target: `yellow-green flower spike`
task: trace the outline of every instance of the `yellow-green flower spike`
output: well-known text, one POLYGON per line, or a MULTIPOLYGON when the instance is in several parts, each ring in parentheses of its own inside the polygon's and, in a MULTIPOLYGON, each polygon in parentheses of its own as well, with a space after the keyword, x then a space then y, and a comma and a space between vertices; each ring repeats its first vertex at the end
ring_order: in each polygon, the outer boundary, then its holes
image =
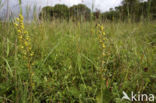
POLYGON ((18 18, 16 18, 16 23, 14 23, 15 26, 18 34, 19 48, 20 46, 19 50, 20 52, 23 56, 23 58, 28 59, 28 58, 33 56, 35 54, 30 50, 32 50, 31 41, 30 37, 27 31, 25 30, 24 23, 23 24, 24 17, 20 14, 18 18))

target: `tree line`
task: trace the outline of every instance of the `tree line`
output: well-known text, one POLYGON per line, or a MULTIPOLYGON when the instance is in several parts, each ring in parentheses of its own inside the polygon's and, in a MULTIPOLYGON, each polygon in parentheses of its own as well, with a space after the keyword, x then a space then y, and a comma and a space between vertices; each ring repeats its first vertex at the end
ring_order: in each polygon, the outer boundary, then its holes
POLYGON ((69 19, 73 18, 73 20, 78 20, 82 19, 89 20, 91 16, 90 13, 91 15, 91 10, 89 8, 82 4, 75 5, 69 8, 65 5, 63 4, 58 4, 53 7, 49 6, 44 7, 40 13, 39 16, 40 19, 49 20, 51 20, 56 19, 56 18, 69 20, 69 19))
POLYGON ((156 0, 148 0, 144 2, 143 2, 140 0, 123 0, 122 3, 123 4, 114 8, 116 9, 112 9, 112 8, 107 12, 103 12, 105 13, 99 12, 101 11, 97 9, 96 11, 92 12, 91 11, 86 5, 82 4, 75 5, 69 8, 65 5, 61 4, 58 4, 53 7, 49 6, 44 7, 41 12, 40 11, 39 18, 42 20, 52 20, 58 18, 62 20, 63 19, 70 20, 68 19, 77 20, 94 20, 98 19, 103 20, 123 20, 131 19, 135 21, 138 21, 145 18, 148 19, 156 19, 156 0))

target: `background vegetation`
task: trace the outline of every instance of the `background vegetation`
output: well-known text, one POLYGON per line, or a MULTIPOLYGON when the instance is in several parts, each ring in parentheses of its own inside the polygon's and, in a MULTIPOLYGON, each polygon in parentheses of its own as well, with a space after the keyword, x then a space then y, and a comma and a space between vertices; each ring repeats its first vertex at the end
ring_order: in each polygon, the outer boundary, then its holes
POLYGON ((43 8, 40 14, 40 19, 42 19, 42 18, 46 20, 52 20, 52 18, 64 18, 68 19, 70 18, 74 18, 74 20, 90 20, 95 19, 93 20, 99 19, 103 21, 109 20, 113 21, 118 20, 126 21, 130 19, 133 21, 139 21, 143 19, 156 19, 156 1, 154 0, 147 0, 146 2, 142 2, 139 0, 123 0, 121 6, 115 7, 115 9, 111 8, 110 7, 110 11, 102 13, 97 9, 92 13, 91 14, 91 10, 86 6, 82 4, 71 6, 73 7, 68 8, 67 6, 63 5, 56 5, 53 7, 48 6, 43 8), (48 15, 48 19, 47 17, 48 15))
MULTIPOLYGON (((30 23, 25 23, 25 27, 20 26, 20 30, 26 30, 30 37, 29 43, 34 54, 31 57, 27 56, 31 60, 30 62, 24 57, 20 50, 19 34, 23 34, 14 26, 15 21, 11 22, 0 22, 0 102, 3 103, 131 103, 130 101, 122 100, 122 91, 124 91, 130 95, 131 91, 138 93, 156 94, 156 65, 155 61, 156 43, 156 22, 154 19, 154 7, 150 6, 149 19, 143 19, 138 22, 131 22, 136 21, 134 16, 138 16, 130 9, 129 17, 132 21, 127 22, 128 19, 127 14, 121 15, 123 13, 116 10, 108 12, 108 14, 113 12, 113 14, 120 14, 120 18, 117 22, 114 18, 113 21, 107 21, 108 17, 105 21, 101 21, 101 16, 98 16, 97 14, 104 15, 99 12, 93 14, 85 5, 80 5, 69 8, 64 5, 57 5, 54 7, 44 7, 39 17, 46 20, 37 21, 33 21, 30 23), (96 21, 92 16, 96 14, 96 21), (81 14, 81 18, 77 17, 81 14), (52 19, 52 23, 48 21, 52 19), (80 22, 81 19, 85 22, 80 22), (78 11, 79 14, 74 13, 78 11), (63 11, 60 7, 64 8, 63 11)), ((149 3, 149 2, 139 3, 139 5, 149 3)), ((125 0, 124 5, 126 5, 127 0, 125 0)), ((151 3, 152 6, 155 3, 151 3)), ((103 14, 107 16, 107 13, 103 14)), ((140 16, 143 14, 137 14, 140 16)), ((25 41, 24 43, 21 45, 25 45, 25 41)), ((119 7, 123 8, 124 6, 119 7)))

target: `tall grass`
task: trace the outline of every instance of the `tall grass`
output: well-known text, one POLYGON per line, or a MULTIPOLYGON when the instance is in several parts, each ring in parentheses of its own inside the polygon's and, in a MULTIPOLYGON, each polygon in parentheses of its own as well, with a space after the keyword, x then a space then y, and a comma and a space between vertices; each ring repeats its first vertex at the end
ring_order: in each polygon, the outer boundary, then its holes
MULTIPOLYGON (((45 22, 25 24, 25 28, 29 33, 32 40, 31 43, 34 51, 32 71, 32 97, 33 103, 111 103, 109 102, 123 103, 127 102, 121 100, 122 96, 122 90, 129 94, 131 91, 143 93, 156 93, 156 71, 155 67, 156 65, 155 61, 156 23, 155 21, 151 22, 127 23, 120 22, 114 23, 103 23, 106 36, 108 40, 105 42, 106 50, 109 54, 106 58, 102 58, 102 52, 98 37, 98 30, 96 26, 96 22, 89 23, 91 22, 76 23, 63 21, 62 23, 56 20, 52 22, 45 22), (101 78, 101 74, 105 74, 107 72, 101 70, 101 63, 104 59, 104 68, 108 69, 109 82, 106 83, 105 79, 101 78)), ((30 90, 28 79, 29 81, 29 72, 27 68, 24 64, 24 60, 18 58, 19 53, 18 48, 17 33, 13 24, 11 23, 0 23, 0 102, 5 103, 29 103, 30 90)))

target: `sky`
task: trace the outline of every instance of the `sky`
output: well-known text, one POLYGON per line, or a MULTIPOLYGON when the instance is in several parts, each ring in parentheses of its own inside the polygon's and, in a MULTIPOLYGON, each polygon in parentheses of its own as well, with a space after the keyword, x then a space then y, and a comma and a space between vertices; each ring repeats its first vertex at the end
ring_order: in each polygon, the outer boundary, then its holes
MULTIPOLYGON (((85 4, 87 7, 92 8, 92 4, 94 4, 94 10, 98 9, 99 10, 102 12, 108 11, 111 8, 113 8, 119 5, 120 5, 122 0, 22 0, 22 7, 24 10, 24 14, 25 16, 27 12, 25 11, 29 11, 30 15, 32 15, 33 10, 36 9, 38 14, 38 12, 42 9, 42 7, 49 5, 47 6, 54 6, 56 4, 65 4, 70 7, 71 6, 78 4, 85 4)), ((0 6, 0 16, 4 16, 3 17, 7 15, 7 11, 9 11, 9 15, 17 15, 19 13, 19 9, 18 0, 2 0, 2 2, 0 6), (9 10, 7 10, 7 1, 10 1, 8 2, 9 8, 9 10)))

